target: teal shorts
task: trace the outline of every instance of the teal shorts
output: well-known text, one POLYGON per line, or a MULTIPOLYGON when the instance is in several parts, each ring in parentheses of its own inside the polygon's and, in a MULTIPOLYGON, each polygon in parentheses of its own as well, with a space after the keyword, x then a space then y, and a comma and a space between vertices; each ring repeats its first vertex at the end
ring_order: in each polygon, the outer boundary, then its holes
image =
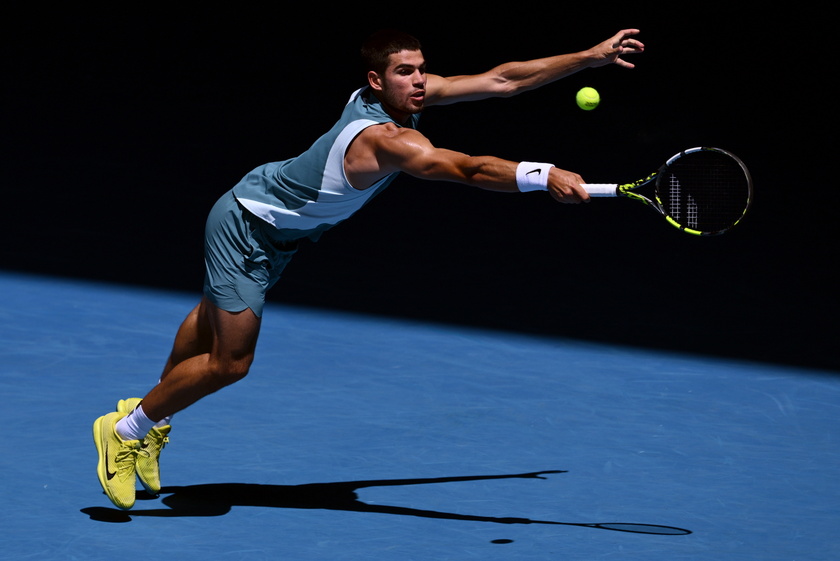
POLYGON ((267 292, 279 279, 283 270, 297 251, 298 241, 277 240, 277 232, 274 227, 253 215, 239 204, 231 190, 218 200, 209 213, 205 230, 205 266, 204 295, 218 307, 229 312, 237 312, 250 308, 258 318, 262 316, 267 292))

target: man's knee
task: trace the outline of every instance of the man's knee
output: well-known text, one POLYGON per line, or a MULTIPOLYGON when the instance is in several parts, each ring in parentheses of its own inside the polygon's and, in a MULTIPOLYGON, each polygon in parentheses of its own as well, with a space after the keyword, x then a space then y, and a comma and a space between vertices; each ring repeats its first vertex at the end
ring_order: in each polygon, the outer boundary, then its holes
POLYGON ((214 383, 215 389, 220 389, 239 381, 246 377, 250 370, 250 367, 253 361, 253 355, 249 355, 241 358, 220 360, 211 358, 210 373, 214 383))
POLYGON ((239 312, 228 312, 216 306, 205 297, 202 301, 199 313, 206 317, 206 323, 212 332, 213 342, 209 357, 209 372, 214 391, 243 379, 248 373, 252 364, 261 321, 249 308, 239 312))

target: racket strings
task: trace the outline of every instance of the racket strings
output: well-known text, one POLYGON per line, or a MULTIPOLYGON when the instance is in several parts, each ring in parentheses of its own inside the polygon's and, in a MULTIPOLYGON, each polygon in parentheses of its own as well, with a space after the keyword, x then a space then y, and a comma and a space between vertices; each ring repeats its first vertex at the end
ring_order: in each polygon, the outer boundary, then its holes
POLYGON ((683 197, 680 181, 675 175, 670 175, 667 202, 668 200, 667 210, 670 216, 677 222, 693 229, 699 229, 698 209, 697 202, 690 193, 683 197))
POLYGON ((743 216, 749 204, 751 188, 749 179, 740 163, 726 154, 714 151, 698 151, 683 155, 672 162, 660 173, 657 185, 657 197, 668 215, 681 226, 705 233, 717 233, 728 229, 736 224, 743 216))

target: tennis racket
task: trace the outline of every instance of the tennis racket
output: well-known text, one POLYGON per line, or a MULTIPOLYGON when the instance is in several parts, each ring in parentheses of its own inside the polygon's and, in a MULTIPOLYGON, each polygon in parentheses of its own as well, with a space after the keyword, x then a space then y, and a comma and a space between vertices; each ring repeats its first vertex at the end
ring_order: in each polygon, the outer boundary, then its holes
POLYGON ((710 147, 697 147, 685 150, 671 157, 659 169, 646 177, 628 184, 584 184, 583 186, 592 197, 627 197, 641 202, 657 211, 673 226, 686 233, 701 236, 719 235, 728 231, 740 222, 752 204, 753 196, 753 183, 748 170, 743 162, 733 154, 723 149, 710 147), (653 186, 651 196, 646 196, 639 191, 649 185, 653 186))

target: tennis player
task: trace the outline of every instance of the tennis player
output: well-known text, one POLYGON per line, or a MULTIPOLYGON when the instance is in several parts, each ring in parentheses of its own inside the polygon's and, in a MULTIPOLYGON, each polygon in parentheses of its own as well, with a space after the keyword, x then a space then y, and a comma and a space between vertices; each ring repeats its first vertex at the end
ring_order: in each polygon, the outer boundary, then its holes
POLYGON ((119 508, 130 509, 135 502, 136 478, 153 495, 160 492, 159 455, 169 438, 171 416, 202 398, 245 377, 253 361, 266 294, 277 281, 303 239, 317 240, 323 232, 348 218, 390 184, 400 172, 422 179, 456 182, 494 191, 511 192, 546 191, 560 203, 588 202, 580 175, 543 162, 516 162, 489 156, 473 156, 435 146, 417 130, 418 117, 425 107, 496 97, 508 97, 549 84, 580 70, 612 64, 634 68, 623 56, 644 51, 636 29, 625 29, 588 50, 526 61, 504 63, 481 74, 446 77, 427 73, 420 43, 413 37, 397 31, 382 31, 370 36, 361 49, 367 72, 367 84, 351 95, 337 124, 298 157, 258 166, 221 197, 209 213, 205 235, 206 273, 202 299, 181 324, 159 382, 143 398, 119 399, 116 410, 97 419, 92 427, 99 457, 97 475, 108 497, 119 508))

